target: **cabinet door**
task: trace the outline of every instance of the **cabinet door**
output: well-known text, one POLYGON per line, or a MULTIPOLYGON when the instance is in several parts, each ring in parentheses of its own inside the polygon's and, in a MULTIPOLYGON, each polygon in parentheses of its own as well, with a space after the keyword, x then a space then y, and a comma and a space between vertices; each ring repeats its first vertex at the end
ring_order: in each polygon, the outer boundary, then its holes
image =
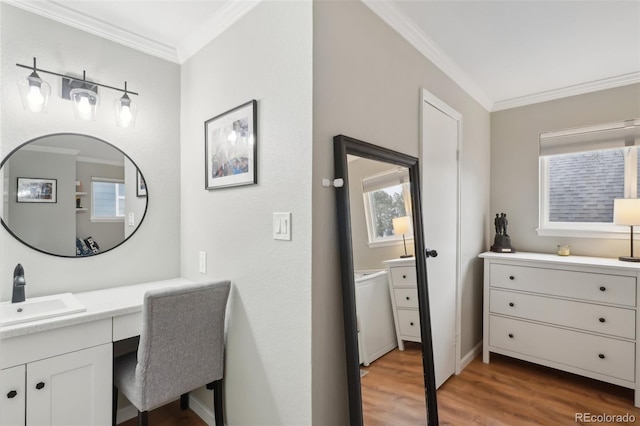
POLYGON ((107 344, 27 364, 27 425, 50 426, 107 426, 111 424, 112 370, 112 344, 107 344))
POLYGON ((0 370, 0 426, 25 426, 25 365, 20 365, 11 368, 0 370))

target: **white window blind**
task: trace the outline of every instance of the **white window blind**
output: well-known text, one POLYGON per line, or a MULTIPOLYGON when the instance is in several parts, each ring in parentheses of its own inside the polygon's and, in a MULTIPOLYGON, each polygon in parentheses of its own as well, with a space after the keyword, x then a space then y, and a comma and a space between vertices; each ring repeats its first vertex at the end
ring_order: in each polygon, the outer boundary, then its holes
POLYGON ((398 168, 397 170, 384 172, 384 173, 368 177, 362 180, 363 193, 381 190, 388 187, 410 182, 408 170, 405 168, 398 168))
POLYGON ((624 121, 594 126, 550 132, 540 133, 539 148, 540 157, 544 156, 582 152, 616 148, 622 148, 631 146, 640 145, 640 119, 633 119, 624 121))

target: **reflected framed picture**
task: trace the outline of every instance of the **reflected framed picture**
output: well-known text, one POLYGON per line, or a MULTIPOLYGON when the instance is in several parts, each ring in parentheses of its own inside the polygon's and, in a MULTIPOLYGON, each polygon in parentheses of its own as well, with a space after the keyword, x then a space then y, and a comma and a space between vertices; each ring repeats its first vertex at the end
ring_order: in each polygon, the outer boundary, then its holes
POLYGON ((17 203, 57 203, 57 179, 39 178, 31 178, 17 177, 17 203))
POLYGON ((205 122, 205 186, 206 190, 237 186, 257 184, 257 101, 253 100, 210 119, 205 122))
POLYGON ((139 170, 137 170, 136 175, 136 193, 137 197, 146 197, 147 195, 147 190, 146 183, 144 179, 144 178, 139 170))

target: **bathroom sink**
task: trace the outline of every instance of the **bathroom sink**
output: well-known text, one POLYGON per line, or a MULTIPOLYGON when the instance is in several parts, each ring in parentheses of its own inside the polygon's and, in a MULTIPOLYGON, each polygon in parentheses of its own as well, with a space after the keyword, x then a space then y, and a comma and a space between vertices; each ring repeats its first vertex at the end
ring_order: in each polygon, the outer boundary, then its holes
POLYGON ((0 326, 5 326, 71 314, 86 311, 86 309, 76 298, 73 294, 69 293, 55 295, 30 298, 24 302, 18 303, 14 303, 6 302, 0 303, 0 326))

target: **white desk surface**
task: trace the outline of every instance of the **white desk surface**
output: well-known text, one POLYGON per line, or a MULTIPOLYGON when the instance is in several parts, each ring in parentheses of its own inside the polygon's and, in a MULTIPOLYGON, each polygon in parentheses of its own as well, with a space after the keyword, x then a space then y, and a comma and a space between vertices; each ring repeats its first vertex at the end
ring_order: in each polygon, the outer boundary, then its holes
POLYGON ((84 312, 0 327, 0 339, 4 339, 83 323, 127 314, 141 311, 145 292, 149 290, 183 285, 194 282, 183 278, 172 279, 85 292, 75 293, 76 298, 87 308, 84 312))

